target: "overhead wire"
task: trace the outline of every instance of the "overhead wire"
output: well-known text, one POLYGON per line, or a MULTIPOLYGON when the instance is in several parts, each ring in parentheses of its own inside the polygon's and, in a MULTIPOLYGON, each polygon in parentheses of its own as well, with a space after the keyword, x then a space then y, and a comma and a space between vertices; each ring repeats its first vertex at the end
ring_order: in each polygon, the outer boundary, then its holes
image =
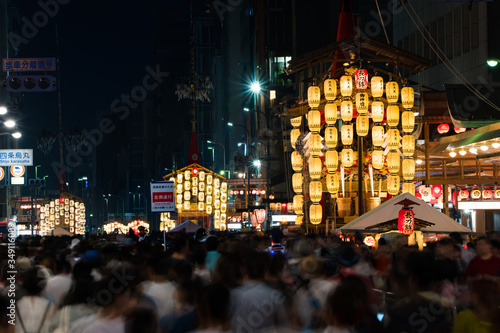
POLYGON ((380 18, 380 22, 384 32, 386 39, 388 45, 390 45, 390 43, 386 29, 383 21, 380 9, 378 2, 378 0, 375 0, 379 17, 380 18))

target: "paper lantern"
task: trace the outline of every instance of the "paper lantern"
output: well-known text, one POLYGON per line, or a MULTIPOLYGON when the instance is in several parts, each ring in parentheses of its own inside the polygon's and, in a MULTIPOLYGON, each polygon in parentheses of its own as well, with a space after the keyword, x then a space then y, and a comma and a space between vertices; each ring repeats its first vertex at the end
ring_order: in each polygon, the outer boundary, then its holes
POLYGON ((319 203, 321 199, 322 195, 322 183, 319 181, 311 181, 309 184, 309 190, 310 198, 313 203, 319 203))
POLYGON ((321 173, 322 165, 321 160, 317 157, 313 157, 309 159, 309 174, 311 178, 312 179, 316 180, 321 178, 321 173))
POLYGON ((307 115, 308 126, 311 132, 319 132, 321 128, 321 116, 320 112, 316 110, 311 110, 313 111, 309 111, 307 115))
POLYGON ((377 125, 372 127, 372 142, 374 146, 376 146, 380 147, 383 145, 384 141, 384 127, 382 126, 377 125))
POLYGON ((430 202, 433 197, 432 196, 432 192, 431 188, 424 186, 419 189, 419 190, 422 196, 422 198, 426 203, 430 202))
POLYGON ((437 129, 439 134, 443 134, 448 133, 449 129, 450 131, 450 126, 448 124, 444 123, 442 124, 440 124, 437 129))
POLYGON ((348 122, 352 120, 353 116, 353 105, 351 101, 347 100, 341 102, 341 118, 344 122, 348 122))
MULTIPOLYGON (((404 182, 402 186, 402 193, 409 193, 415 195, 415 185, 411 182, 404 182)), ((417 194, 421 196, 420 193, 417 193, 417 194)))
POLYGON ((397 103, 397 102, 399 98, 399 87, 397 83, 398 82, 391 81, 386 83, 386 97, 388 102, 391 103, 397 103))
POLYGON ((358 136, 362 136, 363 137, 367 135, 369 131, 369 119, 367 115, 359 115, 356 119, 356 131, 358 136))
MULTIPOLYGON (((205 199, 205 192, 199 192, 198 195, 198 201, 204 201, 205 199)), ((188 199, 184 198, 186 199, 184 200, 190 200, 188 199)))
POLYGON ((415 149, 415 139, 413 135, 404 135, 402 139, 402 150, 403 154, 405 157, 409 157, 413 156, 415 149))
POLYGON ((378 101, 374 101, 372 104, 371 111, 372 109, 372 120, 375 122, 382 122, 384 119, 384 105, 382 102, 378 101))
POLYGON ((438 198, 440 197, 442 193, 442 189, 441 185, 432 185, 432 193, 433 197, 437 199, 438 198))
POLYGON ((380 97, 383 95, 384 89, 384 85, 383 78, 379 76, 373 76, 371 79, 371 92, 373 97, 376 98, 380 97))
POLYGON ((486 199, 491 199, 493 196, 493 192, 490 190, 484 190, 482 194, 483 198, 486 199))
POLYGON ((299 172, 302 170, 303 166, 303 159, 299 152, 297 151, 293 151, 291 155, 291 159, 292 167, 295 172, 299 172))
POLYGON ((399 122, 399 107, 396 105, 389 105, 387 108, 387 124, 390 126, 394 127, 398 126, 399 122))
POLYGON ((191 205, 190 201, 184 201, 184 210, 190 210, 190 205, 191 205))
POLYGON ((322 146, 322 138, 319 134, 315 133, 314 133, 310 135, 309 140, 309 152, 310 152, 312 156, 317 156, 320 154, 322 146))
POLYGON ((494 191, 494 198, 496 199, 500 199, 500 189, 498 189, 494 191))
POLYGON ((327 125, 335 125, 337 121, 338 117, 338 112, 337 105, 333 103, 327 103, 325 106, 324 114, 325 118, 325 123, 326 121, 327 125))
POLYGON ((315 225, 321 223, 322 219, 322 209, 321 205, 317 204, 313 204, 312 206, 311 204, 309 211, 310 215, 310 222, 315 225))
POLYGON ((342 151, 342 155, 341 157, 342 161, 342 165, 346 168, 347 168, 351 167, 354 163, 354 153, 352 149, 350 148, 344 148, 342 151))
POLYGON ((366 69, 357 69, 355 72, 355 80, 356 88, 359 90, 364 90, 368 88, 368 73, 366 69))
POLYGON ((414 89, 411 87, 403 87, 401 90, 401 100, 403 108, 407 109, 411 109, 413 107, 414 103, 414 89))
POLYGON ((352 145, 353 139, 353 125, 351 124, 344 124, 341 129, 341 140, 343 145, 352 145))
POLYGON ((205 209, 205 203, 203 202, 198 202, 198 210, 200 211, 204 211, 205 209))
POLYGON ((387 133, 388 145, 389 149, 395 150, 399 148, 400 140, 399 130, 394 128, 392 128, 387 131, 387 133))
POLYGON ((303 180, 303 176, 302 173, 294 173, 292 177, 292 184, 294 192, 299 194, 302 193, 303 180))
POLYGON ((390 195, 396 195, 399 193, 400 185, 400 179, 398 175, 388 175, 387 178, 387 190, 390 195))
POLYGON ((454 131, 458 134, 466 131, 466 128, 462 128, 454 127, 454 131))
POLYGON ((324 94, 327 101, 333 101, 336 99, 337 91, 337 85, 335 80, 333 79, 328 79, 324 81, 324 94))
POLYGON ((474 199, 480 199, 481 197, 481 191, 477 189, 475 189, 471 191, 471 198, 474 199))
POLYGON ((334 194, 338 192, 339 190, 339 184, 340 182, 338 174, 334 173, 332 174, 328 174, 326 178, 326 183, 327 191, 332 194, 334 194))
POLYGON ((297 140, 301 133, 299 129, 297 128, 290 130, 290 141, 291 145, 295 150, 296 148, 296 144, 297 140))
POLYGON ((402 164, 402 168, 403 178, 406 180, 413 180, 413 179, 415 175, 415 161, 412 159, 403 159, 402 164))
POLYGON ((348 97, 352 95, 353 84, 352 83, 352 77, 350 76, 345 75, 341 77, 340 82, 340 87, 341 95, 344 97, 348 97))
POLYGON ((303 216, 297 216, 295 220, 295 225, 301 225, 303 222, 303 216))
POLYGON ((379 149, 375 150, 374 150, 372 154, 372 164, 375 169, 379 170, 383 168, 384 166, 384 151, 382 150, 377 150, 379 149))
POLYGON ((399 211, 398 218, 398 230, 404 234, 405 235, 409 235, 413 233, 414 229, 414 214, 412 210, 410 209, 404 208, 399 211))
POLYGON ((401 116, 402 126, 403 132, 408 133, 409 133, 413 132, 415 123, 415 117, 413 112, 411 111, 404 111, 401 116))
POLYGON ((191 188, 191 182, 189 181, 185 181, 184 184, 184 189, 189 191, 191 188))
POLYGON ((400 166, 400 157, 398 153, 393 151, 390 151, 387 156, 387 159, 388 171, 393 174, 397 174, 399 172, 400 166))
POLYGON ((206 209, 206 213, 209 215, 211 215, 213 212, 213 207, 211 205, 207 205, 205 209, 206 209))
POLYGON ((301 195, 295 195, 293 198, 293 206, 295 214, 300 215, 304 214, 303 213, 303 196, 301 195))
POLYGON ((327 169, 329 172, 333 172, 337 170, 338 168, 338 152, 335 150, 330 150, 325 153, 325 165, 327 169))
POLYGON ((325 130, 324 138, 326 144, 329 149, 333 149, 337 146, 338 140, 338 131, 336 127, 327 127, 325 130))
POLYGON ((300 127, 302 120, 302 116, 298 116, 300 117, 291 118, 290 121, 293 127, 296 128, 300 127))
POLYGON ((320 105, 321 95, 320 88, 317 86, 310 86, 308 89, 308 103, 311 108, 316 108, 320 105))
POLYGON ((360 92, 356 94, 356 108, 358 113, 361 114, 366 114, 368 111, 369 101, 368 94, 365 92, 360 92))
POLYGON ((469 197, 469 191, 465 190, 461 190, 459 193, 460 198, 463 199, 468 199, 469 197))
POLYGON ((189 191, 185 191, 184 194, 184 199, 185 201, 189 201, 191 198, 191 192, 189 191))

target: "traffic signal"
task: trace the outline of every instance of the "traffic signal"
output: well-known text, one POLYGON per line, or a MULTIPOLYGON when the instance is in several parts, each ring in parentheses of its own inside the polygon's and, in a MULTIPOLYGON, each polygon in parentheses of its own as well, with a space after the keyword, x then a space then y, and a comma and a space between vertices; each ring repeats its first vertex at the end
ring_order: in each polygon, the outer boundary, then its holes
POLYGON ((56 91, 56 79, 54 76, 46 75, 18 75, 14 76, 8 76, 5 83, 7 91, 14 92, 51 92, 56 91))
POLYGON ((29 179, 29 186, 34 188, 38 187, 41 191, 44 191, 45 190, 45 186, 46 184, 45 179, 29 179))

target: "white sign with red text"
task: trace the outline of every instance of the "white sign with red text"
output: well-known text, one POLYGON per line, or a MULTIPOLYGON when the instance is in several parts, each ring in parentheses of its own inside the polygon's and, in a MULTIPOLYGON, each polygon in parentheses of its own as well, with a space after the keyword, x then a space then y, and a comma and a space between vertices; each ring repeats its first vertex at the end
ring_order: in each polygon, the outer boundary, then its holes
POLYGON ((174 181, 158 181, 156 182, 151 182, 151 212, 155 213, 168 212, 175 212, 174 191, 174 181))

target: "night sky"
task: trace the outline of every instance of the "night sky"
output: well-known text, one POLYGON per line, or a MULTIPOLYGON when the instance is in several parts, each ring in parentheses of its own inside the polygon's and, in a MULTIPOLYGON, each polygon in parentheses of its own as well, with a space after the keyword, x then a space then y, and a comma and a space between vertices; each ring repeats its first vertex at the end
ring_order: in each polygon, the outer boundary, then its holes
MULTIPOLYGON (((59 34, 60 84, 61 88, 63 119, 63 131, 75 127, 90 130, 96 127, 97 117, 110 112, 111 103, 123 93, 128 94, 134 86, 140 84, 146 73, 145 67, 152 64, 152 26, 151 22, 153 1, 141 1, 117 0, 95 1, 73 0, 64 5, 60 5, 58 13, 47 22, 29 42, 20 48, 19 58, 57 57, 56 22, 59 34)), ((46 156, 36 149, 36 137, 43 128, 58 131, 58 104, 57 93, 26 93, 21 99, 23 105, 20 123, 23 136, 21 144, 22 148, 34 148, 35 164, 43 164, 38 170, 38 177, 48 174, 55 181, 50 165, 53 160, 58 158, 58 146, 54 146, 52 152, 46 156)), ((42 8, 34 2, 21 2, 20 15, 32 22, 34 14, 42 8)), ((34 170, 29 170, 28 178, 34 177, 34 170)), ((55 76, 56 72, 46 73, 55 76)))

